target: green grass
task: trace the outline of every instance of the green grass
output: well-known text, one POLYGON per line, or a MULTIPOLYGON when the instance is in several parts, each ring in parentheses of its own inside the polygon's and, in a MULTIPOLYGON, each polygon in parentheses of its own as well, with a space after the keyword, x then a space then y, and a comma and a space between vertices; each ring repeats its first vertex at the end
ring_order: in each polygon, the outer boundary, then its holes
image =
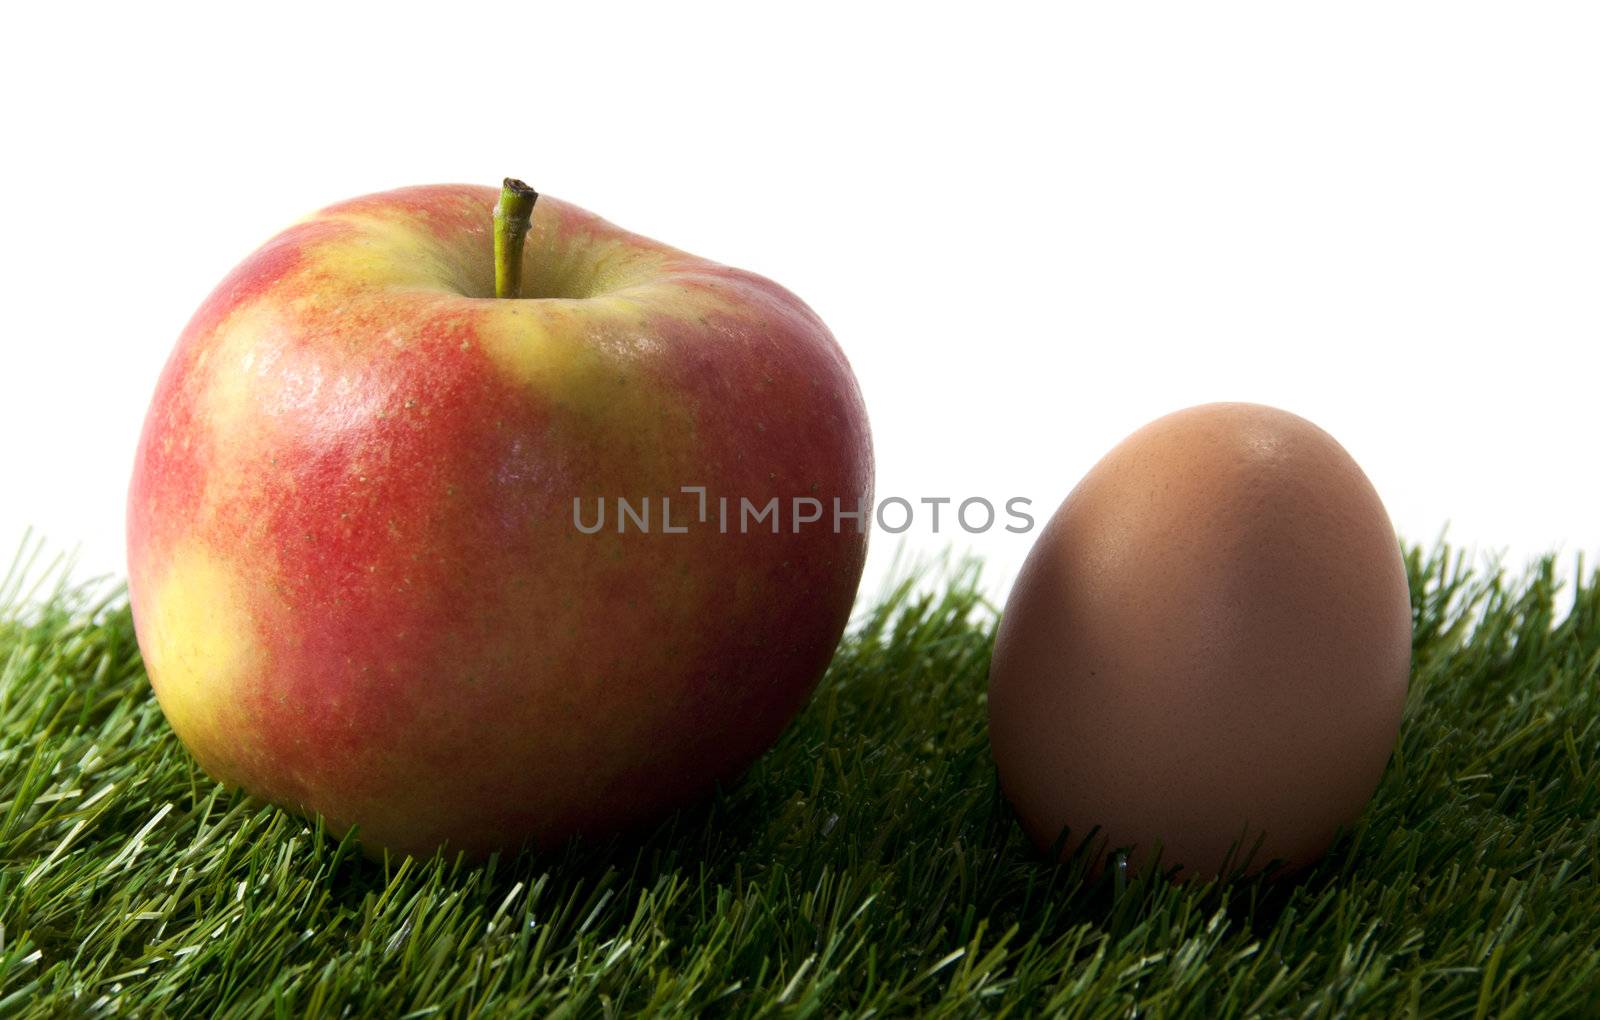
POLYGON ((945 570, 934 594, 908 585, 882 600, 851 632, 805 715, 739 785, 639 838, 469 868, 442 861, 373 864, 299 819, 216 787, 186 758, 149 693, 123 596, 100 587, 27 594, 15 569, 0 596, 0 1016, 666 1016, 1366 1016, 1477 1017, 1600 1015, 1600 573, 1562 589, 1548 560, 1518 579, 1470 569, 1462 556, 1439 549, 1409 556, 1416 624, 1414 679, 1401 743, 1369 812, 1313 872, 1291 885, 1248 880, 1174 886, 1152 875, 1085 880, 1080 863, 1049 867, 1030 851, 998 792, 985 741, 983 693, 995 619, 970 566, 945 570))

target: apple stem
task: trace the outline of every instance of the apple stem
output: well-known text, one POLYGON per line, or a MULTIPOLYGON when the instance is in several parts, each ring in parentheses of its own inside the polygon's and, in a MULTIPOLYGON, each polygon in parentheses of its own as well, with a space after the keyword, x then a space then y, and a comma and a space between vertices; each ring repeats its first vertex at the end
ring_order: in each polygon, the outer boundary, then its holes
POLYGON ((538 193, 524 182, 510 177, 504 179, 502 190, 493 214, 493 234, 495 277, 495 294, 497 298, 515 298, 519 297, 524 242, 530 226, 531 217, 538 193))

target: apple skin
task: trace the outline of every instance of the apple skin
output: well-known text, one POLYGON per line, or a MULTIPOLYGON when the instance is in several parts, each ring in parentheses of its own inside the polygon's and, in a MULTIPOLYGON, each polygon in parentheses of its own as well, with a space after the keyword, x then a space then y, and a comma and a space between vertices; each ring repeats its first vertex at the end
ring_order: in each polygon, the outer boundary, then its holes
POLYGON ((740 774, 793 719, 826 667, 847 621, 863 566, 867 535, 848 519, 835 531, 831 505, 871 507, 873 463, 865 408, 844 355, 818 316, 777 283, 635 236, 567 203, 541 196, 524 252, 521 299, 494 299, 491 219, 496 190, 450 185, 402 189, 336 204, 291 227, 256 251, 217 287, 187 326, 161 376, 138 446, 128 505, 129 587, 139 643, 163 713, 205 770, 228 785, 296 810, 321 813, 336 834, 356 824, 367 852, 487 854, 618 832, 651 822, 740 774), (784 504, 781 532, 737 526, 740 496, 759 507, 776 495, 784 504), (651 533, 616 531, 617 498, 651 498, 651 533), (822 500, 825 520, 794 530, 789 501, 799 495, 822 500), (606 528, 588 535, 574 527, 574 497, 592 525, 598 498, 607 500, 606 528), (710 523, 697 524, 698 498, 680 486, 707 487, 710 523), (730 497, 730 533, 717 528, 717 496, 730 497), (660 529, 660 496, 673 498, 671 534, 660 529))

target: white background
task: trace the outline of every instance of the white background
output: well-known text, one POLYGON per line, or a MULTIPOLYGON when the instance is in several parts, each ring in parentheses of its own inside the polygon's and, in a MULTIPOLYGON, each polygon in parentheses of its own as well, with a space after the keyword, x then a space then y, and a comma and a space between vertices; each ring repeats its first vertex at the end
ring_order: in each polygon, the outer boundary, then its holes
MULTIPOLYGON (((828 320, 856 367, 875 427, 879 496, 1032 496, 1042 519, 1103 452, 1147 419, 1215 398, 1263 401, 1296 411, 1333 432, 1368 471, 1405 537, 1428 542, 1440 534, 1518 564, 1541 551, 1600 551, 1600 475, 1594 464, 1600 360, 1600 8, 1590 4, 1383 3, 1104 5, 1059 12, 982 3, 964 10, 862 4, 565 6, 256 4, 173 13, 147 5, 13 4, 0 37, 3 330, 0 383, 0 545, 33 523, 60 546, 80 545, 81 572, 122 572, 123 495, 142 413, 172 341, 213 284, 262 240, 318 205, 396 185, 520 177, 634 230, 785 282, 828 320)), ((1030 536, 908 533, 912 548, 969 547, 988 556, 997 588, 1017 569, 1030 536)), ((868 573, 881 579, 897 544, 879 536, 868 573)))

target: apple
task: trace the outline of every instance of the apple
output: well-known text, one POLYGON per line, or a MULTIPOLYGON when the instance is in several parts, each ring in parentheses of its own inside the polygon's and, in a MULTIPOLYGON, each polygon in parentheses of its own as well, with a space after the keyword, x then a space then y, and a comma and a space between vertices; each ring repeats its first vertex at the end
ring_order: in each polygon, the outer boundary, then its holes
POLYGON ((485 854, 644 826, 740 774, 793 719, 826 667, 847 621, 863 566, 874 473, 866 412, 847 360, 821 320, 793 294, 763 277, 677 251, 509 180, 502 192, 457 184, 400 189, 329 206, 268 241, 219 284, 187 326, 160 377, 138 446, 128 505, 129 588, 140 647, 164 715, 203 768, 220 781, 289 808, 322 815, 335 834, 356 827, 367 852, 485 854), (776 497, 786 516, 743 521, 717 507, 765 506, 776 497))

